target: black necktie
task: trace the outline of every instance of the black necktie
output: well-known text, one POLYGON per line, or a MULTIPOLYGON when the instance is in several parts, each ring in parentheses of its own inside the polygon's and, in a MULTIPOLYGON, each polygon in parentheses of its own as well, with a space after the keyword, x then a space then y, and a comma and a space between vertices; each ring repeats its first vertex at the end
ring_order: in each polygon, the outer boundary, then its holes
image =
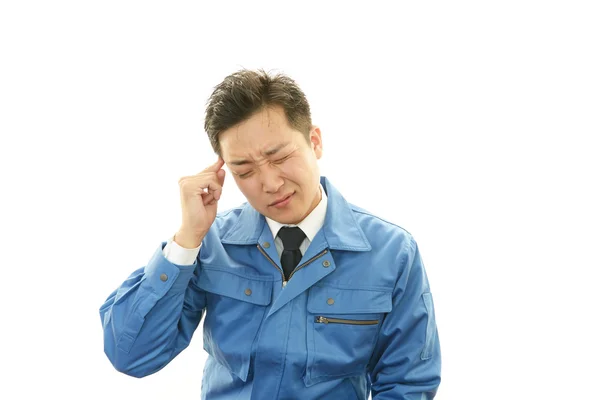
POLYGON ((289 278, 291 273, 301 260, 302 256, 300 249, 300 246, 306 236, 300 228, 296 227, 281 227, 277 235, 282 239, 284 249, 281 256, 281 262, 285 276, 286 282, 289 278))

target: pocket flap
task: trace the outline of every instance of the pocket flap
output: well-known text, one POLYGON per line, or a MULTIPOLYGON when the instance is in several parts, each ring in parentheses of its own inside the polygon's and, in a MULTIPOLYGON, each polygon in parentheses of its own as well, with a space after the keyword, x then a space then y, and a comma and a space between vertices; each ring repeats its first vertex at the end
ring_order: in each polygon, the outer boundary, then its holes
POLYGON ((218 268, 205 267, 201 267, 197 285, 199 288, 208 292, 213 293, 246 302, 265 306, 271 302, 272 286, 272 277, 268 276, 246 276, 218 268))
POLYGON ((392 292, 379 289, 375 290, 362 288, 358 289, 344 289, 325 286, 322 287, 316 286, 310 289, 307 308, 309 312, 318 314, 322 313, 335 314, 374 313, 390 312, 392 308, 392 292))

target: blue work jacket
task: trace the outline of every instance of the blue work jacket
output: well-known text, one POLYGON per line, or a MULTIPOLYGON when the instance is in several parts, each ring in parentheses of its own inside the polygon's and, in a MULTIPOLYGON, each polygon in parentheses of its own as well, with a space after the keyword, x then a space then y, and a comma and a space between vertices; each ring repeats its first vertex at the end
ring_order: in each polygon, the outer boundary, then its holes
POLYGON ((324 224, 314 238, 289 281, 285 282, 271 231, 264 217, 248 204, 219 214, 206 236, 193 266, 174 265, 165 258, 162 251, 167 242, 162 242, 146 266, 136 271, 111 294, 100 309, 106 355, 117 370, 132 376, 141 377, 157 372, 188 346, 195 330, 204 316, 203 334, 204 348, 208 354, 202 381, 202 399, 215 400, 250 399, 355 399, 366 400, 371 392, 373 400, 421 400, 433 398, 440 382, 441 357, 432 296, 416 242, 407 231, 347 202, 325 177, 320 179, 329 199, 324 224))

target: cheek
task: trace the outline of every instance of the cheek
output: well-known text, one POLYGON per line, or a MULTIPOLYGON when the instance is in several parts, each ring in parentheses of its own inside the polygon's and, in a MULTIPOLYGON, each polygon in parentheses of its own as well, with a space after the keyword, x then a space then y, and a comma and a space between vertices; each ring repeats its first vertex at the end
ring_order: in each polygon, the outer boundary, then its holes
POLYGON ((304 175, 305 177, 307 170, 307 165, 300 160, 290 160, 280 166, 280 170, 282 175, 287 178, 294 180, 301 180, 304 175))
POLYGON ((260 185, 258 181, 253 176, 246 179, 236 178, 236 183, 239 189, 246 198, 252 198, 256 197, 260 192, 260 185))

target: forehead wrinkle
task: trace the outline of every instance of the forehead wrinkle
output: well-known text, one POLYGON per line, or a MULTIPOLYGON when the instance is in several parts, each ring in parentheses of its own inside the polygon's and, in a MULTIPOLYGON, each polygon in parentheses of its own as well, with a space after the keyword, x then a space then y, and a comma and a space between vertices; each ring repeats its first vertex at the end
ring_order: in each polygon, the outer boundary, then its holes
POLYGON ((268 150, 260 150, 260 157, 254 158, 249 152, 248 154, 249 160, 245 158, 243 159, 233 159, 230 163, 234 165, 242 165, 252 163, 257 164, 266 158, 273 155, 277 153, 289 145, 291 143, 287 142, 285 143, 280 143, 270 147, 268 150))
POLYGON ((290 143, 279 143, 270 148, 269 150, 261 151, 261 154, 266 157, 270 156, 278 152, 288 145, 290 143))
MULTIPOLYGON (((276 153, 292 143, 288 140, 283 143, 276 143, 266 150, 261 150, 256 148, 254 143, 250 142, 249 145, 242 149, 239 156, 233 155, 229 164, 236 165, 243 165, 251 163, 255 164, 276 153), (259 153, 255 158, 251 155, 257 151, 259 153)), ((283 113, 279 110, 269 106, 266 106, 256 113, 260 116, 260 124, 262 128, 273 133, 272 129, 276 128, 280 125, 276 117, 283 113)), ((249 144, 244 136, 244 132, 251 127, 247 125, 252 117, 237 124, 234 131, 233 142, 237 142, 238 145, 249 144)), ((261 129, 259 126, 257 129, 261 129)))
MULTIPOLYGON (((233 146, 236 143, 240 144, 243 143, 242 128, 247 122, 247 120, 241 122, 234 127, 234 131, 232 132, 234 136, 230 141, 233 146)), ((244 165, 250 162, 243 156, 232 155, 231 159, 228 163, 235 165, 244 165)), ((248 155, 252 158, 249 152, 248 155)))

